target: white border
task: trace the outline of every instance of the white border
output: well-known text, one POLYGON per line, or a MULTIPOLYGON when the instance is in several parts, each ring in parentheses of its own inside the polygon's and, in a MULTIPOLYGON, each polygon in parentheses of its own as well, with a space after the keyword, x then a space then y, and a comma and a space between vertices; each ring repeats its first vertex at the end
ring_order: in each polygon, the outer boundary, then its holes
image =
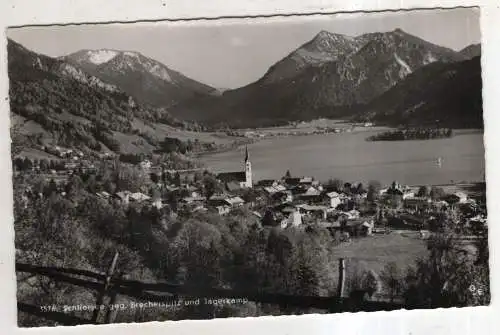
POLYGON ((500 240, 500 229, 498 225, 500 214, 496 202, 500 185, 499 162, 500 145, 495 140, 495 134, 500 131, 500 67, 497 63, 500 55, 500 36, 499 32, 500 7, 495 0, 476 1, 444 0, 327 1, 323 0, 153 0, 146 1, 121 0, 0 0, 0 19, 2 31, 2 47, 0 51, 0 123, 2 128, 0 134, 0 182, 3 190, 0 194, 0 209, 3 220, 0 232, 0 332, 6 334, 28 333, 79 334, 107 334, 116 330, 128 334, 134 334, 139 331, 145 334, 235 334, 252 334, 256 333, 277 334, 364 334, 438 334, 494 334, 494 315, 500 315, 497 301, 500 289, 500 274, 494 261, 499 259, 500 246, 492 241, 500 240), (233 16, 336 12, 347 11, 466 6, 481 5, 482 52, 486 159, 486 169, 490 230, 490 249, 492 272, 492 306, 482 308, 366 313, 292 317, 269 317, 204 321, 157 322, 125 325, 42 328, 26 330, 17 328, 13 232, 8 100, 8 89, 5 27, 32 24, 44 24, 82 22, 97 22, 226 17, 233 16))

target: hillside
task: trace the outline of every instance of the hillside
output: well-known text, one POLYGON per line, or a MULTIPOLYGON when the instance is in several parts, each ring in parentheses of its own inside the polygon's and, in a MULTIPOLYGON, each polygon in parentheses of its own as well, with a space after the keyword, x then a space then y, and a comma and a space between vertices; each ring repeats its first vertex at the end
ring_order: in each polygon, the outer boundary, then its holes
POLYGON ((8 40, 8 71, 10 82, 10 101, 13 126, 13 137, 15 141, 20 141, 28 148, 38 147, 44 145, 57 145, 67 147, 76 147, 85 151, 113 151, 119 153, 151 152, 170 131, 165 130, 161 127, 168 125, 175 128, 196 129, 196 125, 176 120, 165 109, 144 107, 133 98, 115 86, 107 83, 66 62, 32 52, 14 41, 8 40))
POLYGON ((483 128, 482 105, 482 86, 480 56, 472 59, 456 63, 435 63, 421 69, 410 75, 404 80, 368 104, 359 107, 359 112, 354 119, 360 121, 368 121, 395 126, 402 125, 413 125, 436 124, 437 120, 439 125, 454 128, 483 128))
POLYGON ((481 55, 481 44, 471 44, 460 51, 460 55, 461 54, 468 59, 470 59, 481 55))
POLYGON ((87 72, 105 81, 115 85, 135 98, 142 103, 158 107, 167 107, 198 96, 203 96, 218 92, 215 89, 189 78, 157 61, 147 57, 137 52, 100 49, 102 50, 81 50, 63 58, 66 62, 79 66, 87 72))
POLYGON ((242 88, 224 92, 220 98, 203 98, 175 107, 170 111, 177 117, 187 117, 205 122, 228 124, 235 127, 257 126, 278 124, 294 120, 306 120, 318 117, 343 117, 350 114, 350 105, 364 104, 383 93, 420 68, 434 62, 454 62, 466 59, 463 55, 450 49, 438 46, 397 29, 386 33, 371 33, 352 38, 346 36, 321 32, 311 40, 271 67, 267 73, 258 81, 242 88))

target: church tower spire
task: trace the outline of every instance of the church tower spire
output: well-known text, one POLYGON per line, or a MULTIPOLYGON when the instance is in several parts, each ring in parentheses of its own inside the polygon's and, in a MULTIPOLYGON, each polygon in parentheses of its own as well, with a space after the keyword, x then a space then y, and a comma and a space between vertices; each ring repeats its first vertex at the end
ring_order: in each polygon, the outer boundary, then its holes
POLYGON ((246 187, 250 188, 253 186, 252 177, 252 172, 251 163, 249 157, 248 148, 246 145, 245 150, 245 175, 246 187))

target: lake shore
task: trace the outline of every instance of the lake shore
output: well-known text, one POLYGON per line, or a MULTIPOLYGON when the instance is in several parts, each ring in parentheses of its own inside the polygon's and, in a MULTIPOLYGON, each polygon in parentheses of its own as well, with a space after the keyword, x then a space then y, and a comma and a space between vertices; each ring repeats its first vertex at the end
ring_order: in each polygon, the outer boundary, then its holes
POLYGON ((362 124, 351 123, 343 120, 336 120, 320 119, 307 122, 301 122, 294 126, 290 125, 273 127, 269 127, 246 129, 242 129, 230 131, 235 139, 231 144, 223 146, 217 149, 213 150, 195 153, 192 157, 196 159, 212 155, 228 152, 235 150, 239 150, 244 146, 265 140, 271 140, 283 138, 305 136, 324 135, 363 132, 373 132, 386 131, 392 128, 384 127, 366 126, 362 124))
MULTIPOLYGON (((484 177, 484 145, 482 132, 475 130, 456 131, 456 136, 444 139, 405 141, 373 142, 364 141, 369 134, 378 130, 368 128, 363 130, 338 134, 331 134, 303 136, 271 137, 260 139, 248 145, 254 173, 254 180, 280 178, 288 169, 295 176, 313 176, 319 180, 327 180, 331 178, 367 183, 371 180, 377 180, 388 185, 395 180, 407 185, 429 185, 452 184, 462 181, 482 181, 484 177), (442 162, 441 167, 435 162, 440 156, 442 162)), ((198 157, 207 169, 216 172, 240 171, 242 167, 243 151, 240 147, 215 153, 208 153, 198 157)))

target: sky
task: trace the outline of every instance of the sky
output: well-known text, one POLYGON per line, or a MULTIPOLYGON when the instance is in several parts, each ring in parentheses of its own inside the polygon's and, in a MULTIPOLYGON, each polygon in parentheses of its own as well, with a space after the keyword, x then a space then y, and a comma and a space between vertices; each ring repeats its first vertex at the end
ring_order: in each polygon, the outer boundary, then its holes
POLYGON ((275 63, 286 56, 295 49, 313 38, 321 30, 353 36, 365 33, 391 31, 398 28, 429 41, 458 51, 471 43, 480 43, 479 9, 471 8, 419 10, 392 12, 335 14, 327 15, 248 19, 226 19, 215 21, 189 21, 112 24, 99 24, 10 28, 7 32, 8 37, 36 52, 55 57, 66 55, 82 49, 110 49, 136 51, 161 62, 172 69, 178 71, 191 78, 220 89, 231 89, 246 85, 257 80, 275 63))

